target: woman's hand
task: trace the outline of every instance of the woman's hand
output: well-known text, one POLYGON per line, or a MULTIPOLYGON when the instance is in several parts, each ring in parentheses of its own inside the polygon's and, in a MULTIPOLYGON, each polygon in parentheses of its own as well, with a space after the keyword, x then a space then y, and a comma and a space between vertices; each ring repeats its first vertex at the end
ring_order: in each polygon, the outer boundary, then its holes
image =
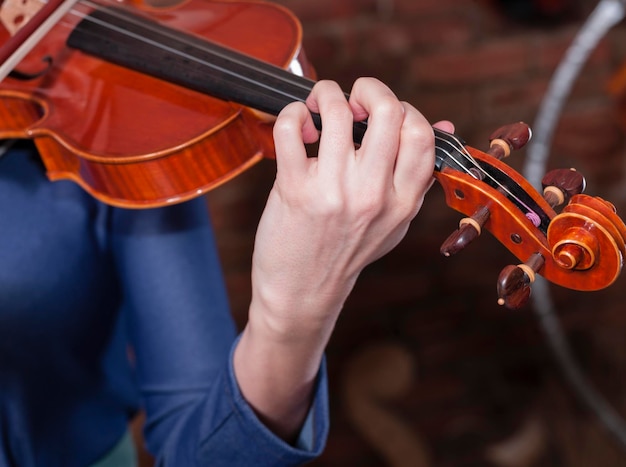
POLYGON ((334 321, 361 270, 367 265, 390 251, 404 236, 411 221, 421 206, 425 193, 432 184, 434 165, 434 137, 432 127, 414 107, 399 101, 386 86, 374 79, 360 79, 355 83, 349 102, 336 84, 328 81, 317 83, 306 105, 296 103, 289 106, 279 115, 274 128, 278 170, 276 180, 258 229, 253 264, 254 298, 265 306, 274 329, 293 332, 309 324, 315 328, 334 321), (323 123, 317 158, 307 158, 304 144, 316 141, 318 134, 310 117, 310 111, 321 114, 323 123), (368 119, 368 127, 361 146, 355 150, 352 134, 353 122, 368 119))
MULTIPOLYGON (((288 434, 281 427, 280 417, 287 413, 270 400, 291 401, 292 406, 299 406, 295 420, 301 420, 306 413, 310 391, 325 346, 344 302, 363 268, 395 247, 404 236, 433 180, 434 160, 434 134, 431 126, 415 108, 399 100, 385 85, 375 79, 363 78, 356 81, 348 101, 338 85, 327 80, 317 83, 306 103, 292 103, 281 112, 273 126, 277 160, 277 177, 258 228, 252 267, 253 296, 248 324, 235 356, 236 374, 245 397, 277 432, 288 434), (368 127, 360 147, 355 148, 352 134, 353 122, 367 119, 368 127), (319 137, 318 158, 308 158, 305 144, 317 142, 319 137), (310 112, 321 114, 323 130, 319 136, 311 118, 310 112), (264 375, 271 375, 276 383, 258 384, 264 375), (281 389, 291 392, 291 396, 280 393, 281 389)), ((451 124, 443 123, 442 129, 452 130, 451 124)))

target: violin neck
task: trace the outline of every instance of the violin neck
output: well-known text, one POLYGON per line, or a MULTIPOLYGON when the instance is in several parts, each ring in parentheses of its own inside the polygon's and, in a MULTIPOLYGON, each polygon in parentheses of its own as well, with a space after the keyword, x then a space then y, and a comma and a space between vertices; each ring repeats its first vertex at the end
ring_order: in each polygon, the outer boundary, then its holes
POLYGON ((235 102, 275 116, 285 106, 292 101, 304 101, 314 85, 314 81, 293 74, 280 68, 208 41, 162 25, 148 19, 128 13, 121 8, 107 7, 96 10, 86 17, 74 28, 67 41, 68 46, 124 67, 150 75, 223 100, 235 102))
MULTIPOLYGON (((285 106, 297 100, 304 103, 316 81, 292 73, 276 66, 222 46, 165 26, 115 7, 103 7, 92 12, 79 23, 68 37, 67 46, 116 64, 226 101, 230 101, 272 115, 278 115, 285 106)), ((436 161, 435 170, 440 170, 449 153, 461 140, 435 128, 436 161)), ((355 143, 360 144, 367 128, 367 122, 355 122, 353 134, 355 143)), ((316 127, 321 130, 321 117, 317 114, 312 114, 316 127)))

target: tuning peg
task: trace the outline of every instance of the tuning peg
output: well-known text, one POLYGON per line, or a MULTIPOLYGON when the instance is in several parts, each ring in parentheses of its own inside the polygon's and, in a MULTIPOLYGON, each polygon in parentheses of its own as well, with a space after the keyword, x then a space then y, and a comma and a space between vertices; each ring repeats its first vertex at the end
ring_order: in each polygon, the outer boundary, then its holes
POLYGON ((544 198, 553 208, 566 203, 570 200, 572 196, 582 193, 585 189, 586 185, 585 177, 573 168, 571 169, 558 169, 550 171, 543 177, 542 182, 544 198))
POLYGON ((454 232, 445 240, 440 249, 440 251, 444 256, 448 257, 457 253, 466 247, 481 234, 482 227, 489 217, 490 213, 486 207, 482 206, 476 210, 472 216, 462 219, 459 223, 459 229, 454 232))
MULTIPOLYGON (((465 248, 481 234, 482 227, 488 219, 490 215, 488 208, 481 206, 471 216, 460 221, 459 229, 452 233, 442 244, 440 251, 444 256, 450 256, 457 253, 465 248)), ((511 151, 522 148, 530 139, 532 134, 529 126, 524 123, 520 122, 500 127, 490 135, 490 149, 486 152, 490 155, 498 159, 502 159, 509 156, 511 151)), ((484 176, 484 172, 470 168, 470 171, 477 179, 482 180, 484 176)))
POLYGON ((531 128, 526 124, 522 122, 506 125, 499 128, 492 133, 490 137, 490 147, 487 153, 494 157, 501 160, 509 156, 512 150, 518 150, 525 146, 532 136, 531 128))
POLYGON ((545 260, 541 254, 536 253, 531 256, 527 262, 516 266, 511 265, 504 268, 499 275, 497 286, 498 300, 498 304, 510 309, 518 309, 526 304, 531 292, 531 285, 535 280, 536 273, 543 267, 545 260))

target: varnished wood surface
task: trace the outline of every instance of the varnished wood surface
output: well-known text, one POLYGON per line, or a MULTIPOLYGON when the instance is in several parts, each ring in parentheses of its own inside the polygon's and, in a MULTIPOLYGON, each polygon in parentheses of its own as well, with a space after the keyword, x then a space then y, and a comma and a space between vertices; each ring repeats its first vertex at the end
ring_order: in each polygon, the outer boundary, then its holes
MULTIPOLYGON (((21 71, 41 70, 42 56, 53 56, 53 67, 40 78, 24 82, 9 78, 0 85, 0 138, 35 138, 52 179, 67 178, 75 180, 96 197, 115 205, 141 208, 178 202, 205 192, 231 178, 262 157, 272 157, 271 126, 248 109, 102 61, 66 47, 65 40, 79 17, 69 14, 67 20, 56 26, 48 38, 32 51, 19 67, 21 71)), ((301 28, 295 17, 285 9, 271 4, 252 2, 223 2, 191 0, 174 7, 142 9, 141 13, 163 23, 254 56, 285 69, 300 55, 301 28)), ((1 31, 0 40, 7 40, 7 31, 1 31)))

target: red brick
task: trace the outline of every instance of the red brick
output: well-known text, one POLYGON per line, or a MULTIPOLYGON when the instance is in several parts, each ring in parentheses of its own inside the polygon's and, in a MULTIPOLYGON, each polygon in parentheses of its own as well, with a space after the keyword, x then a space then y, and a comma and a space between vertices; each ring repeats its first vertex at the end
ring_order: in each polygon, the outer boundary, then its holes
POLYGON ((308 61, 312 64, 319 74, 319 70, 324 68, 324 66, 329 67, 335 66, 343 49, 343 44, 341 38, 334 35, 326 34, 311 34, 305 32, 303 40, 304 47, 308 61))
POLYGON ((444 89, 438 88, 417 95, 411 103, 433 123, 440 120, 449 120, 461 127, 465 125, 473 119, 472 107, 472 94, 470 90, 461 88, 444 89))
POLYGON ((508 40, 468 46, 452 51, 433 52, 415 57, 412 67, 412 75, 420 85, 473 85, 496 79, 504 79, 508 77, 517 76, 528 72, 530 63, 530 51, 525 43, 513 40, 508 40))
POLYGON ((333 0, 318 0, 313 2, 309 1, 293 0, 277 0, 275 3, 281 4, 291 10, 303 23, 315 21, 326 21, 330 19, 353 17, 368 12, 375 12, 377 3, 376 0, 343 0, 339 1, 333 0))
POLYGON ((615 56, 618 63, 622 63, 626 54, 626 29, 624 26, 624 22, 622 22, 619 27, 615 27, 608 32, 606 36, 607 41, 609 41, 611 45, 610 46, 615 56))
POLYGON ((414 16, 427 15, 436 15, 449 14, 464 8, 479 9, 483 7, 477 6, 476 1, 470 0, 421 0, 417 1, 413 0, 394 0, 393 5, 395 14, 400 15, 413 14, 414 16))
POLYGON ((596 161, 600 164, 604 163, 601 155, 614 152, 623 139, 620 131, 615 124, 615 116, 613 110, 600 102, 583 106, 579 105, 568 107, 562 115, 554 137, 553 151, 565 154, 571 160, 583 160, 596 161))
MULTIPOLYGON (((538 72, 552 74, 564 58, 574 39, 580 28, 576 26, 567 29, 557 34, 549 34, 545 33, 540 35, 529 36, 528 40, 533 49, 533 63, 538 72)), ((611 51, 608 41, 603 40, 592 50, 586 62, 586 67, 598 66, 607 63, 611 51)))
MULTIPOLYGON (((427 21, 421 21, 412 27, 407 23, 406 27, 411 38, 411 43, 415 50, 444 46, 448 48, 460 46, 476 39, 478 35, 471 18, 463 17, 459 15, 432 18, 427 21)), ((406 22, 411 24, 410 20, 406 22)))
POLYGON ((481 102, 481 113, 488 122, 495 122, 506 123, 529 119, 533 120, 538 108, 544 97, 548 84, 546 79, 530 80, 515 79, 505 80, 484 87, 481 93, 480 104, 481 102))

